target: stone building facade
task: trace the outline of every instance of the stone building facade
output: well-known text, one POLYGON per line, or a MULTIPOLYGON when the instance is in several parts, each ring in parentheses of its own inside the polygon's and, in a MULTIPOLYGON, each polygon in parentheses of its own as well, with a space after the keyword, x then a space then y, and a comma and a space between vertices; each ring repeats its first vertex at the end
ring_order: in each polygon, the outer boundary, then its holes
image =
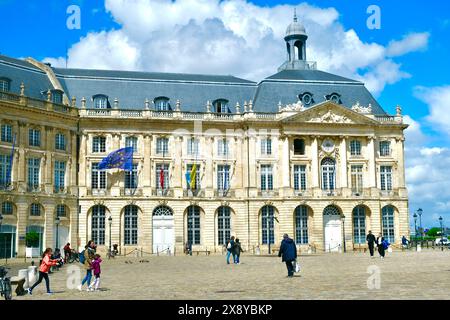
POLYGON ((319 71, 315 64, 306 60, 306 31, 295 17, 286 33, 287 59, 276 74, 257 83, 236 77, 54 68, 30 59, 24 61, 0 56, 0 78, 4 83, 0 101, 2 133, 0 148, 2 162, 0 200, 11 205, 2 205, 2 234, 15 233, 6 242, 19 256, 25 253, 23 238, 28 230, 40 230, 42 234, 41 246, 55 246, 57 229, 59 246, 67 241, 78 247, 93 238, 102 250, 107 250, 111 244, 118 244, 122 254, 136 249, 149 253, 182 253, 186 242, 191 242, 194 250, 207 250, 221 254, 225 240, 235 234, 249 252, 266 252, 276 247, 285 232, 294 238, 300 250, 339 251, 365 246, 365 236, 369 229, 376 234, 381 233, 393 243, 400 243, 402 235, 409 235, 408 201, 404 168, 404 128, 400 106, 394 116, 388 115, 360 82, 319 71), (97 170, 98 163, 111 152, 125 147, 133 147, 133 170, 97 170), (8 137, 16 136, 11 184, 6 173, 14 141, 8 137), (30 188, 35 184, 32 158, 39 159, 38 188, 30 188), (30 128, 40 131, 40 146, 29 146, 35 134, 30 128), (55 222, 62 205, 65 209, 55 230, 55 222), (35 215, 33 203, 41 206, 40 216, 35 215), (56 149, 59 139, 64 139, 64 150, 56 149))

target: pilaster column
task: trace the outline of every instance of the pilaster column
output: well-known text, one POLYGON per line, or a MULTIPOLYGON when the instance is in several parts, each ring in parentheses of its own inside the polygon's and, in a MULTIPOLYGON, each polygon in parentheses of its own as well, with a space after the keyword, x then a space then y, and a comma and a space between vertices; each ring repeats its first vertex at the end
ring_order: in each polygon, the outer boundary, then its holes
POLYGON ((289 137, 285 135, 285 136, 280 137, 280 139, 282 143, 282 158, 281 160, 282 164, 281 168, 282 172, 282 187, 286 189, 290 188, 290 167, 289 146, 289 137))
POLYGON ((144 141, 143 152, 144 160, 142 175, 142 179, 143 183, 142 187, 147 188, 151 186, 151 158, 150 160, 151 154, 151 137, 149 134, 145 134, 144 137, 144 141))
POLYGON ((88 161, 86 160, 87 154, 87 148, 89 137, 86 133, 82 133, 81 136, 80 146, 79 163, 80 170, 79 171, 79 187, 86 187, 87 166, 88 161))
POLYGON ((347 188, 348 186, 347 164, 347 141, 348 137, 346 136, 341 136, 340 153, 341 163, 341 167, 340 184, 341 188, 347 188))
POLYGON ((401 138, 396 140, 396 158, 398 161, 398 166, 397 170, 398 176, 398 187, 401 188, 405 188, 405 177, 404 156, 404 138, 401 138))
POLYGON ((312 188, 318 188, 319 186, 319 165, 318 144, 318 136, 313 136, 312 139, 313 139, 311 149, 312 162, 311 163, 311 184, 312 188))
POLYGON ((174 153, 172 158, 174 163, 173 162, 174 167, 173 178, 173 187, 176 188, 181 188, 182 186, 182 172, 183 174, 182 165, 182 145, 183 137, 181 136, 176 136, 172 139, 174 139, 175 148, 174 149, 174 153))
POLYGON ((368 177, 369 175, 368 183, 368 187, 371 188, 375 188, 377 187, 376 182, 376 164, 375 157, 376 159, 375 146, 376 138, 372 136, 369 136, 368 139, 368 155, 367 155, 369 160, 368 165, 368 177))

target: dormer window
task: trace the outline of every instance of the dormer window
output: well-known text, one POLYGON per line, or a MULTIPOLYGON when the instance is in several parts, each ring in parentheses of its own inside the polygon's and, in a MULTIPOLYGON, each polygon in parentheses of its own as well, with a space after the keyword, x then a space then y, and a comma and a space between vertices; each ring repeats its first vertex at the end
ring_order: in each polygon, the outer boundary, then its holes
POLYGON ((330 101, 337 104, 341 104, 342 103, 341 100, 341 95, 340 95, 337 93, 333 93, 331 94, 326 96, 326 100, 330 101))
POLYGON ((170 100, 169 98, 165 97, 158 97, 154 99, 155 110, 158 111, 171 111, 171 108, 169 100, 170 100))
POLYGON ((51 98, 53 103, 58 104, 62 104, 63 102, 63 92, 60 90, 51 90, 51 98))
POLYGON ((308 92, 306 92, 304 93, 299 95, 299 100, 304 104, 302 105, 308 106, 312 105, 314 102, 312 94, 308 92))
POLYGON ((213 102, 214 110, 214 112, 219 113, 231 113, 231 112, 228 106, 228 100, 222 99, 218 99, 213 102))
POLYGON ((110 108, 108 100, 108 97, 105 95, 96 95, 94 96, 93 97, 93 104, 95 109, 105 109, 110 108))
POLYGON ((9 92, 10 90, 10 86, 11 80, 7 78, 0 78, 0 92, 9 92))

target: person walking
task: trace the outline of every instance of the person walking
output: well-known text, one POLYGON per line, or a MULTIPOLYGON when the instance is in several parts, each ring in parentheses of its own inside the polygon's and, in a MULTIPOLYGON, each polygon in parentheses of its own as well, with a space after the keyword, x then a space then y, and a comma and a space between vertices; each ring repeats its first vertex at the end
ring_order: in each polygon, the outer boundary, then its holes
POLYGON ((101 257, 99 254, 95 254, 94 259, 92 262, 92 268, 94 275, 95 279, 89 287, 90 292, 91 291, 95 290, 96 291, 99 289, 100 279, 101 268, 100 265, 102 261, 101 257))
POLYGON ((239 238, 236 238, 235 242, 234 251, 234 258, 235 256, 234 263, 236 264, 240 264, 240 253, 243 252, 239 238))
POLYGON ((229 264, 230 264, 229 260, 231 255, 233 256, 233 263, 235 260, 235 251, 234 253, 235 240, 234 242, 235 237, 233 236, 232 235, 230 239, 227 243, 227 247, 226 245, 227 251, 226 260, 228 265, 229 264))
POLYGON ((289 238, 288 234, 284 234, 283 239, 281 243, 279 252, 278 256, 282 258, 282 262, 285 262, 288 272, 288 277, 293 277, 294 272, 294 268, 293 263, 297 258, 297 249, 293 239, 289 238))
POLYGON ((384 238, 381 233, 380 233, 376 240, 376 242, 379 254, 381 259, 384 259, 385 255, 385 251, 384 240, 385 242, 384 238))
POLYGON ((70 243, 67 243, 64 247, 63 249, 64 253, 64 257, 65 263, 67 263, 70 256, 71 256, 71 252, 72 250, 70 246, 70 243))
POLYGON ((81 291, 84 284, 87 283, 88 286, 87 291, 89 291, 89 286, 91 281, 92 275, 92 262, 94 259, 95 253, 95 249, 96 247, 94 241, 90 240, 89 240, 87 244, 83 253, 84 257, 84 266, 86 270, 86 275, 82 282, 77 288, 81 291))
POLYGON ((374 247, 376 240, 375 236, 372 233, 372 231, 369 231, 368 236, 367 234, 366 241, 367 241, 370 253, 370 255, 373 259, 374 255, 374 247))
POLYGON ((56 266, 59 260, 55 260, 51 259, 52 252, 52 248, 47 248, 44 252, 42 258, 43 258, 41 264, 39 268, 39 277, 32 287, 28 288, 28 292, 31 296, 34 288, 41 283, 43 279, 45 279, 47 292, 49 294, 50 294, 54 293, 50 290, 50 286, 48 274, 50 270, 51 266, 56 266))

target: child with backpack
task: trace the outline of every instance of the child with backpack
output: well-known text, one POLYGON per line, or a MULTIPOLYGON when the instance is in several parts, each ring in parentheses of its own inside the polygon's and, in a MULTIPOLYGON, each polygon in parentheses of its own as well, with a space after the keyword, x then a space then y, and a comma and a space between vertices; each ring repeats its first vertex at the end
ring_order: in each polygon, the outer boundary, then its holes
POLYGON ((93 283, 89 286, 89 290, 92 291, 94 290, 97 291, 99 287, 100 281, 100 276, 101 270, 100 265, 102 261, 101 257, 99 254, 95 254, 94 259, 91 264, 95 279, 93 283))
POLYGON ((59 260, 55 260, 51 259, 52 252, 52 248, 47 248, 44 252, 42 258, 43 258, 41 264, 39 268, 39 278, 31 288, 28 288, 28 292, 31 296, 34 288, 41 283, 43 279, 45 279, 47 292, 49 294, 50 294, 54 293, 50 290, 50 286, 48 274, 50 270, 51 266, 56 266, 59 260))
POLYGON ((92 261, 94 260, 95 250, 95 243, 91 240, 90 240, 85 247, 85 251, 84 249, 80 254, 80 261, 84 266, 86 270, 86 275, 79 286, 78 285, 78 290, 80 290, 81 291, 84 284, 87 283, 88 286, 87 291, 90 291, 89 288, 92 276, 92 261))

